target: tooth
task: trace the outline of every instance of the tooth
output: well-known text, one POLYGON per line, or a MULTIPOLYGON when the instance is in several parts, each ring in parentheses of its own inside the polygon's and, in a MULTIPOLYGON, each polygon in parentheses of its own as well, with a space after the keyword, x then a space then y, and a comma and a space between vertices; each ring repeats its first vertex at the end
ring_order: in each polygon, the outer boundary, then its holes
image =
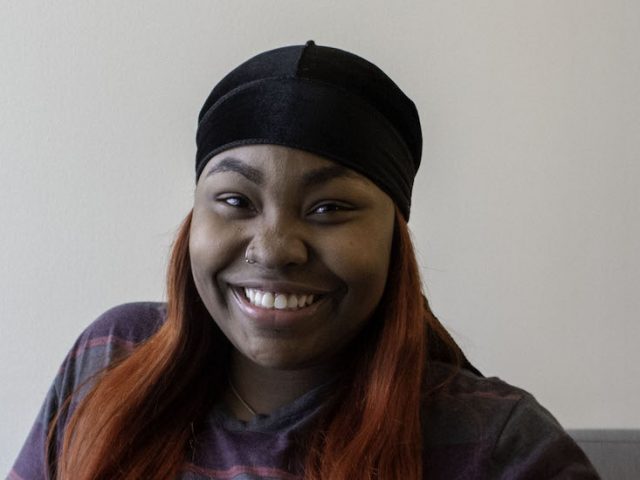
POLYGON ((255 290, 254 297, 252 301, 253 304, 260 307, 263 294, 260 290, 255 290))
POLYGON ((283 309, 287 308, 288 301, 287 300, 287 296, 284 294, 277 294, 275 298, 274 305, 275 309, 283 309))
POLYGON ((274 302, 274 295, 270 292, 265 292, 262 298, 260 303, 262 307, 269 308, 273 308, 274 302))
POLYGON ((288 296, 287 303, 287 308, 297 308, 298 306, 298 299, 296 295, 295 294, 291 294, 288 296))
POLYGON ((297 296, 297 304, 300 308, 304 306, 305 306, 306 299, 306 295, 304 294, 297 296))
POLYGON ((308 305, 312 304, 314 299, 314 295, 312 294, 311 294, 307 296, 306 300, 306 304, 308 305))

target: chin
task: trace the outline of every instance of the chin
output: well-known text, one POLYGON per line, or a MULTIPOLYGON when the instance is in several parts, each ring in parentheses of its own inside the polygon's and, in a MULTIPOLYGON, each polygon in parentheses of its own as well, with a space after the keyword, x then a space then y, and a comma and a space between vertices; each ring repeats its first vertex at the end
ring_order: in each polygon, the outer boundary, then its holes
POLYGON ((309 368, 323 363, 314 357, 312 358, 301 357, 298 352, 287 349, 286 350, 274 348, 272 349, 267 349, 250 353, 240 351, 240 354, 244 356, 253 363, 263 368, 279 370, 295 370, 309 368))

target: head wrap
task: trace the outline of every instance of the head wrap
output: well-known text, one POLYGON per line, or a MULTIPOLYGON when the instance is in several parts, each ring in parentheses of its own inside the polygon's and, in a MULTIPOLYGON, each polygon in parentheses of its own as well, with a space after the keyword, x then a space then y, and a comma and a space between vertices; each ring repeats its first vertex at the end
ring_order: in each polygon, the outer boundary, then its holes
POLYGON ((211 157, 227 149, 248 144, 276 144, 304 150, 327 158, 354 170, 370 179, 391 197, 408 220, 414 178, 420 163, 422 144, 420 121, 415 105, 385 73, 367 60, 346 51, 318 45, 311 40, 304 45, 282 47, 259 54, 234 69, 215 86, 201 109, 198 120, 196 166, 196 182, 211 157))

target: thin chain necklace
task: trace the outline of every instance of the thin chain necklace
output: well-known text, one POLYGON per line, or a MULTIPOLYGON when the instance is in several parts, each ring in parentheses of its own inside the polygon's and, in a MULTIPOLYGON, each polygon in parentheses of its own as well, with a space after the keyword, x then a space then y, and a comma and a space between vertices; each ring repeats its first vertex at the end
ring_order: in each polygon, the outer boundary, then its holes
POLYGON ((230 378, 229 380, 229 386, 231 390, 234 395, 240 402, 244 408, 254 416, 257 416, 257 412, 246 402, 238 392, 234 386, 230 378))

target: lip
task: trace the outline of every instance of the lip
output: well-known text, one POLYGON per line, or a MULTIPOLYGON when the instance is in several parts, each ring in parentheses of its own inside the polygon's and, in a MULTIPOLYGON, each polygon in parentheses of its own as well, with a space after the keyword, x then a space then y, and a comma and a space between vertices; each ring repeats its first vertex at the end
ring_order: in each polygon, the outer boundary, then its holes
POLYGON ((236 302, 243 313, 259 326, 267 328, 289 328, 306 321, 317 313, 320 308, 326 303, 328 296, 326 291, 319 294, 317 290, 309 289, 305 290, 299 289, 294 290, 288 289, 284 289, 281 285, 271 290, 272 285, 267 286, 263 283, 258 286, 253 287, 248 284, 241 287, 228 285, 236 302), (245 286, 248 288, 259 288, 267 291, 290 292, 305 292, 323 296, 310 305, 300 309, 292 310, 267 309, 259 307, 250 303, 243 293, 245 286))

